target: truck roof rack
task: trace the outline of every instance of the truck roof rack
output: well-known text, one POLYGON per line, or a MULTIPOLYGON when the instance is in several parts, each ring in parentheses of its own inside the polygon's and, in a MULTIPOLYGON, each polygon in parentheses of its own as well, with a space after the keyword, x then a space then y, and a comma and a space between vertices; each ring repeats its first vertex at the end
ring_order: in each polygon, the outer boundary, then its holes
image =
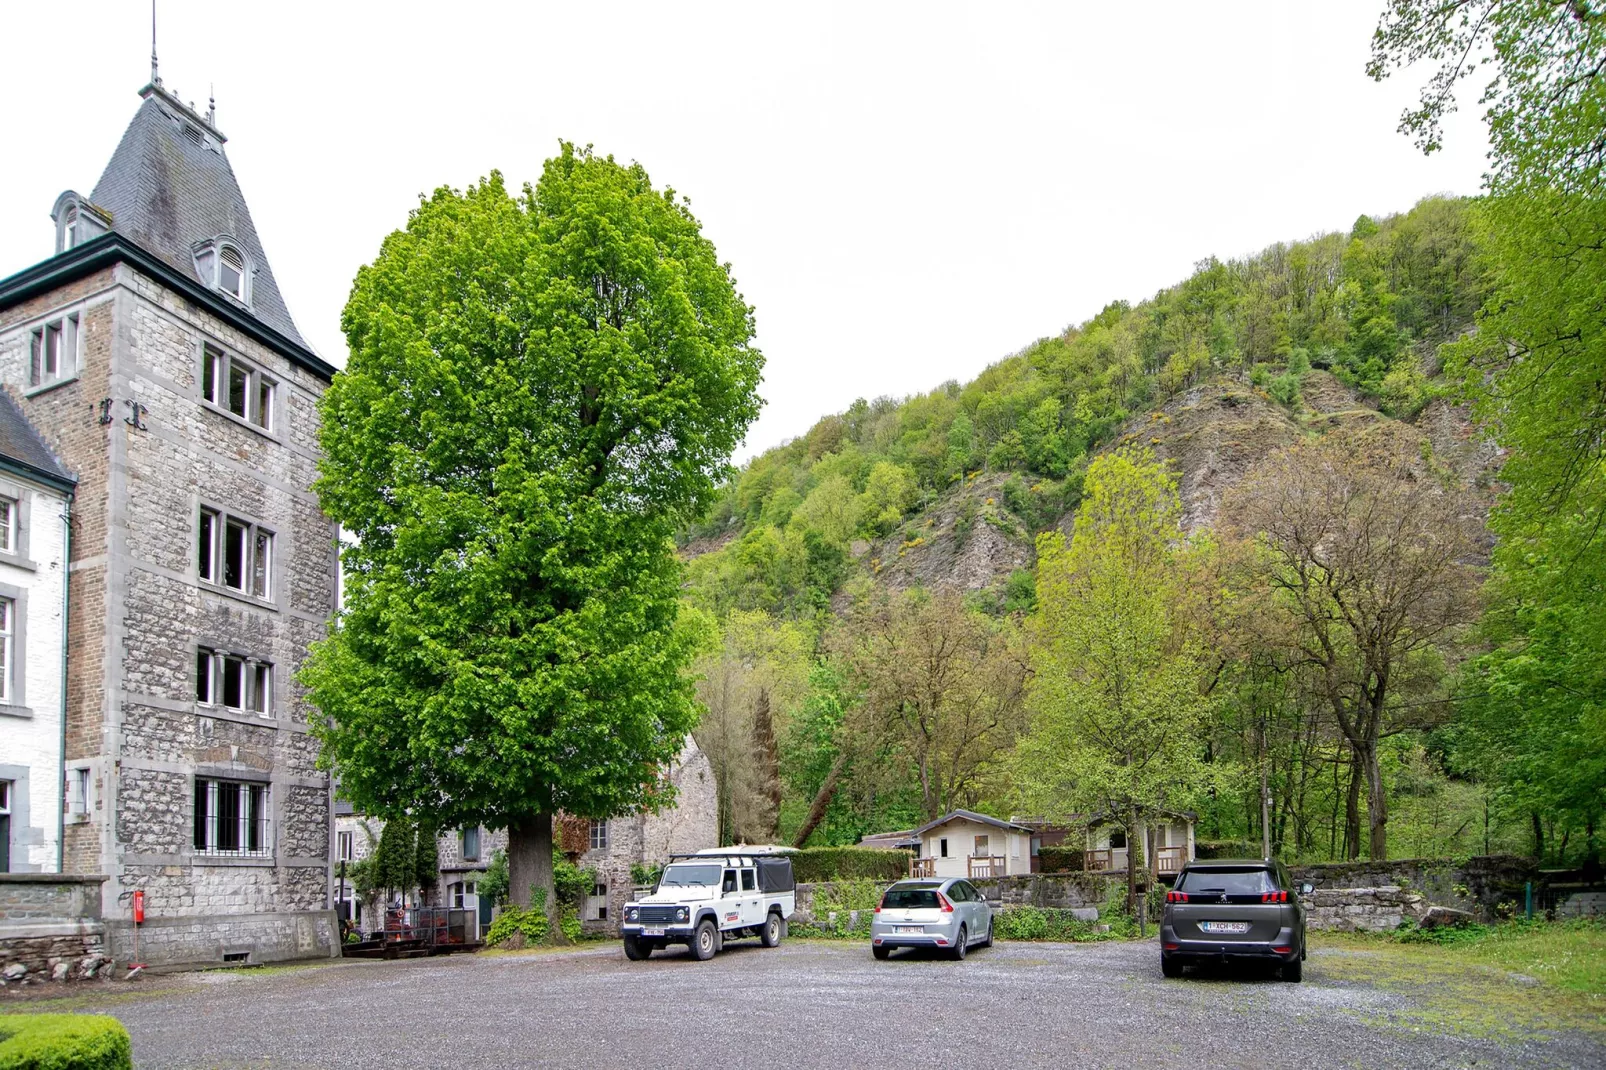
POLYGON ((708 848, 693 852, 678 852, 669 854, 670 860, 700 858, 751 857, 782 856, 797 853, 797 848, 774 845, 739 845, 735 846, 708 848))

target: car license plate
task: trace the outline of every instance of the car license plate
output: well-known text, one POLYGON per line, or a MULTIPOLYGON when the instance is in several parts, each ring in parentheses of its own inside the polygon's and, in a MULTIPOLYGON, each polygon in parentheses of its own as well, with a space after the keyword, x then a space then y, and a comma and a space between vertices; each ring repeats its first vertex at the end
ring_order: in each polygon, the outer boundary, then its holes
POLYGON ((1200 923, 1199 928, 1205 932, 1215 934, 1243 934, 1249 932, 1249 922, 1233 921, 1206 921, 1200 923))
POLYGON ((923 926, 894 926, 894 932, 898 934, 919 934, 923 933, 923 926))
POLYGON ((660 937, 665 935, 665 929, 661 927, 648 927, 643 929, 643 936, 654 937, 660 937))

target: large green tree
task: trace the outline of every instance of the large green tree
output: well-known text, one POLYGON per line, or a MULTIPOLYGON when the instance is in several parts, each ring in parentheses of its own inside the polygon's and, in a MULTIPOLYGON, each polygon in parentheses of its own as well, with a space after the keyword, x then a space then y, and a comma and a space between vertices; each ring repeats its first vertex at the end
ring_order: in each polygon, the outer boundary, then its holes
POLYGON ((1057 530, 1038 538, 1037 611, 1029 621, 1033 675, 1030 688, 1031 728, 1016 750, 1015 781, 1022 802, 1034 812, 1060 817, 1101 813, 1127 829, 1130 846, 1129 903, 1145 865, 1139 824, 1160 808, 1181 808, 1218 772, 1203 761, 1203 738, 1213 704, 1206 687, 1209 666, 1196 609, 1197 587, 1188 583, 1189 557, 1198 551, 1180 529, 1181 503, 1175 477, 1147 451, 1127 447, 1096 459, 1086 472, 1085 493, 1069 544, 1057 530))
POLYGON ((1494 292, 1479 318, 1477 335, 1454 347, 1454 357, 1482 418, 1509 453, 1501 475, 1509 488, 1490 524, 1498 534, 1496 600, 1486 633, 1495 649, 1477 665, 1475 681, 1487 699, 1469 706, 1471 765, 1494 777, 1506 799, 1529 811, 1542 850, 1544 823, 1585 830, 1589 853, 1595 853, 1593 830, 1606 812, 1606 766, 1587 758, 1606 746, 1606 674, 1606 576, 1601 568, 1606 530, 1606 235, 1606 6, 1596 0, 1392 0, 1378 28, 1370 71, 1378 78, 1416 61, 1436 64, 1416 108, 1407 111, 1400 127, 1430 153, 1443 141, 1442 118, 1454 109, 1461 81, 1480 79, 1491 146, 1485 241, 1496 269, 1494 292))
POLYGON ((322 400, 319 493, 323 507, 353 538, 344 552, 345 604, 327 640, 316 646, 304 678, 324 718, 316 729, 345 796, 372 813, 508 828, 511 899, 528 906, 533 885, 552 895, 551 815, 558 810, 595 818, 624 813, 662 800, 660 777, 697 718, 686 666, 693 652, 687 630, 675 628, 679 571, 669 540, 674 526, 705 505, 715 479, 757 412, 761 356, 753 345, 753 315, 683 199, 653 188, 646 171, 564 144, 533 187, 514 197, 495 174, 463 193, 443 188, 423 202, 357 277, 342 319, 351 358, 322 400))

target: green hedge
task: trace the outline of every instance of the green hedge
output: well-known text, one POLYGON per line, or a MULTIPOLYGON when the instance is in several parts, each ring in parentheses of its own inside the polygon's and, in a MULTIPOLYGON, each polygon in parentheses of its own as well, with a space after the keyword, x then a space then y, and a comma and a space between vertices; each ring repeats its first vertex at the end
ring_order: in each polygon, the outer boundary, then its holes
POLYGON ((795 878, 801 884, 860 879, 894 881, 907 876, 911 852, 900 849, 878 849, 855 847, 816 847, 801 850, 791 855, 795 878))
POLYGON ((1044 846, 1039 849, 1039 870, 1043 873, 1058 873, 1079 872, 1084 869, 1084 849, 1061 846, 1044 846))
POLYGON ((1202 860, 1229 858, 1256 859, 1262 856, 1262 845, 1259 841, 1237 840, 1225 840, 1207 841, 1201 840, 1195 842, 1195 857, 1202 860))
POLYGON ((123 1025, 111 1016, 64 1014, 0 1015, 0 1070, 131 1070, 132 1064, 130 1037, 123 1025))

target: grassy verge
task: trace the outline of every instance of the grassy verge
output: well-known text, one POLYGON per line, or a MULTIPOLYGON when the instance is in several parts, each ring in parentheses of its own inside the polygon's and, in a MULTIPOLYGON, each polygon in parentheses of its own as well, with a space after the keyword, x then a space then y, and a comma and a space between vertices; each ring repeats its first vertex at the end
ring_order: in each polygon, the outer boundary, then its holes
POLYGON ((1328 932, 1312 934, 1312 949, 1320 954, 1320 971, 1333 979, 1366 982, 1409 999, 1407 1004, 1387 1016, 1406 1027, 1445 1029, 1476 1035, 1520 1038, 1573 1028, 1606 1038, 1606 924, 1579 922, 1518 922, 1437 933, 1340 934, 1328 932))

